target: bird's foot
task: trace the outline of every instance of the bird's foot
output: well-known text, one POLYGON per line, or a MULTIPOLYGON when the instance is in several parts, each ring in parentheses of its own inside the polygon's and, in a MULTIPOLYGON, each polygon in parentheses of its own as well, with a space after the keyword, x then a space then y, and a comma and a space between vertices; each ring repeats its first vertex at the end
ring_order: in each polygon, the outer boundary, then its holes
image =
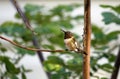
POLYGON ((70 51, 67 49, 65 49, 65 51, 70 51))

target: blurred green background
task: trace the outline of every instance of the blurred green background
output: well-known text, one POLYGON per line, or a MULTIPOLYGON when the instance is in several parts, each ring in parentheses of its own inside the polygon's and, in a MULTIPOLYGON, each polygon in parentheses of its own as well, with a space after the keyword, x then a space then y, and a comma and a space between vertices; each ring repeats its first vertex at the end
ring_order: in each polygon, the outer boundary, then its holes
MULTIPOLYGON (((62 28, 73 32, 76 38, 80 43, 82 46, 83 38, 82 40, 84 22, 83 7, 84 6, 81 1, 81 4, 77 4, 77 2, 74 3, 72 2, 68 4, 67 2, 63 4, 56 5, 51 7, 48 1, 49 5, 45 5, 31 4, 28 3, 24 5, 21 3, 23 7, 22 8, 34 29, 36 33, 38 33, 36 37, 38 41, 40 48, 45 49, 55 50, 56 49, 65 49, 65 46, 63 40, 63 34, 60 30, 60 28, 62 28)), ((91 54, 91 69, 90 76, 91 74, 91 79, 109 79, 114 68, 114 64, 119 47, 120 43, 120 35, 119 37, 120 31, 120 26, 119 28, 120 22, 120 4, 114 5, 108 5, 107 2, 103 4, 98 5, 96 3, 100 1, 96 1, 91 4, 95 6, 97 5, 99 8, 94 8, 92 5, 91 10, 92 27, 91 54), (100 9, 100 11, 98 10, 102 14, 97 15, 97 9, 100 9), (100 16, 102 16, 102 20, 101 18, 100 16)), ((0 45, 0 77, 4 79, 30 79, 29 74, 36 71, 32 70, 37 66, 31 64, 34 64, 34 62, 39 63, 35 65, 40 65, 40 63, 37 58, 38 57, 39 58, 35 52, 26 50, 13 46, 12 46, 4 41, 1 40, 0 45), (34 58, 31 63, 31 59, 28 57, 34 58), (26 67, 30 65, 34 68, 26 67)), ((40 79, 38 78, 44 79, 48 77, 44 77, 38 76, 45 71, 46 72, 50 73, 50 78, 53 79, 82 79, 82 68, 83 59, 81 54, 74 53, 72 52, 56 53, 50 52, 52 53, 45 52, 41 54, 44 59, 43 64, 44 71, 41 72, 36 72, 38 74, 30 74, 36 76, 36 79, 40 79)), ((13 15, 16 17, 11 21, 6 19, 3 23, 1 18, 0 31, 0 35, 2 35, 18 43, 27 47, 35 47, 32 43, 32 38, 33 40, 31 33, 28 29, 26 29, 24 24, 22 22, 20 17, 17 13, 13 15)), ((38 66, 37 71, 41 70, 38 66)), ((9 10, 12 15, 13 12, 9 10)), ((108 3, 110 3, 109 0, 108 3)), ((11 4, 10 1, 9 4, 11 4)), ((10 14, 5 14, 8 15, 10 14)))

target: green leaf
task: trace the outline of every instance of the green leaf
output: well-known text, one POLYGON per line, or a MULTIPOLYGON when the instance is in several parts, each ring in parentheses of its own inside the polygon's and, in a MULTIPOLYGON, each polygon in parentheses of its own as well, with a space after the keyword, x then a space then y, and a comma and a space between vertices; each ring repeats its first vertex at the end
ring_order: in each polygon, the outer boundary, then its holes
POLYGON ((44 63, 44 69, 49 72, 55 71, 59 71, 62 67, 60 64, 52 63, 49 62, 49 64, 46 60, 44 63))
POLYGON ((50 62, 54 64, 59 64, 64 65, 64 63, 63 59, 62 59, 57 56, 48 56, 48 58, 49 62, 50 62))
POLYGON ((4 47, 0 47, 0 49, 2 52, 6 52, 8 50, 4 47))
POLYGON ((83 21, 84 17, 83 15, 79 15, 73 18, 76 20, 81 20, 82 19, 83 21))
POLYGON ((73 25, 68 21, 60 21, 59 25, 68 29, 74 28, 73 27, 73 25))
POLYGON ((56 22, 50 22, 52 23, 42 24, 42 26, 39 26, 35 28, 35 30, 38 34, 43 35, 59 35, 60 33, 60 28, 56 22))
POLYGON ((13 76, 9 79, 19 79, 16 75, 11 75, 13 76))
POLYGON ((30 31, 29 31, 25 28, 23 28, 23 24, 16 23, 8 21, 4 23, 0 26, 0 33, 3 33, 9 36, 16 37, 18 37, 22 39, 26 42, 32 39, 32 36, 30 31))
POLYGON ((103 77, 100 79, 107 79, 109 78, 103 77))
POLYGON ((100 50, 105 50, 109 48, 108 46, 104 46, 102 45, 97 47, 96 45, 95 49, 100 50))
POLYGON ((100 68, 106 71, 106 72, 110 72, 111 73, 114 68, 113 67, 110 63, 106 63, 102 65, 100 65, 100 68))
POLYGON ((82 57, 78 56, 80 57, 76 57, 73 59, 68 60, 66 64, 66 67, 70 70, 75 71, 78 75, 82 70, 82 62, 83 64, 82 60, 83 61, 82 57))
POLYGON ((118 13, 119 15, 120 13, 120 5, 115 6, 107 5, 99 5, 104 8, 109 8, 118 13))
POLYGON ((9 60, 9 57, 5 56, 0 56, 0 61, 4 62, 5 60, 9 60))
POLYGON ((90 65, 93 67, 97 64, 97 60, 95 58, 91 57, 92 62, 91 60, 90 64, 91 63, 90 65))
POLYGON ((111 55, 107 53, 103 53, 102 56, 106 58, 107 58, 111 55))
POLYGON ((12 62, 7 59, 4 59, 5 66, 7 71, 8 72, 12 74, 16 74, 20 73, 20 69, 15 67, 15 66, 12 62))
POLYGON ((55 50, 54 46, 50 45, 49 45, 45 44, 47 45, 42 45, 43 48, 48 49, 55 50))
POLYGON ((60 5, 52 9, 51 11, 54 15, 59 14, 57 15, 62 15, 62 12, 66 11, 64 12, 70 12, 74 10, 76 8, 81 6, 78 4, 73 4, 71 5, 60 5))
POLYGON ((104 20, 105 24, 116 23, 116 24, 120 24, 120 18, 111 12, 103 12, 102 15, 104 17, 103 22, 104 20))
POLYGON ((31 55, 35 55, 35 52, 33 51, 27 50, 22 48, 16 47, 18 55, 19 54, 25 55, 26 54, 31 55))
POLYGON ((103 39, 104 38, 104 34, 102 30, 102 29, 95 25, 92 25, 92 31, 96 39, 97 37, 98 41, 99 39, 103 39))
POLYGON ((49 42, 52 44, 60 46, 61 48, 65 48, 64 43, 64 41, 62 35, 57 35, 59 36, 52 36, 48 38, 49 42), (58 42, 58 40, 59 40, 59 41, 58 42))
POLYGON ((4 23, 3 23, 0 28, 0 33, 4 33, 8 35, 14 36, 18 36, 17 35, 16 33, 20 33, 24 32, 23 25, 21 24, 16 23, 8 21, 4 23))
POLYGON ((117 39, 118 39, 118 34, 119 36, 120 31, 114 31, 107 34, 104 34, 104 33, 101 28, 98 27, 94 25, 93 24, 92 29, 94 37, 91 42, 93 47, 96 49, 100 50, 104 50, 108 48, 107 44, 111 41, 117 39), (103 45, 104 45, 104 46, 103 47, 103 45))
POLYGON ((22 79, 27 79, 25 73, 22 73, 22 79))
POLYGON ((60 75, 58 74, 52 74, 51 77, 51 79, 61 79, 60 75))
POLYGON ((64 64, 64 61, 60 58, 56 56, 48 56, 48 60, 44 62, 44 66, 45 70, 50 71, 57 71, 61 69, 64 64))
POLYGON ((94 73, 90 72, 90 76, 93 76, 93 74, 94 73))
POLYGON ((105 8, 113 8, 113 6, 109 5, 100 5, 100 7, 105 8))
POLYGON ((116 58, 116 56, 112 53, 109 52, 108 53, 103 53, 102 57, 104 57, 107 58, 110 63, 114 62, 116 58), (108 54, 109 53, 109 54, 108 54))
POLYGON ((110 63, 111 62, 114 62, 116 58, 116 57, 114 54, 110 54, 108 59, 110 63))
MULTIPOLYGON (((28 4, 24 6, 24 8, 25 12, 24 12, 28 19, 29 17, 30 21, 32 18, 34 18, 34 19, 38 17, 35 17, 37 14, 39 17, 39 14, 43 8, 43 6, 36 5, 28 4), (34 17, 33 17, 33 16, 34 16, 34 17)), ((18 13, 14 16, 19 19, 20 18, 21 18, 18 13)))
POLYGON ((30 12, 35 13, 40 11, 43 7, 43 6, 36 5, 30 4, 26 4, 24 8, 26 12, 30 12))
POLYGON ((54 72, 51 76, 51 79, 67 79, 71 76, 71 72, 68 71, 64 68, 61 69, 55 73, 54 72))
POLYGON ((96 72, 98 71, 96 70, 98 70, 96 66, 92 67, 93 71, 96 72))
POLYGON ((115 39, 118 39, 118 35, 120 34, 120 31, 115 31, 108 33, 106 36, 107 40, 111 41, 115 39))
POLYGON ((119 39, 118 38, 118 34, 119 36, 120 31, 114 31, 107 34, 101 34, 101 32, 97 31, 99 32, 94 32, 95 28, 93 31, 93 33, 96 33, 94 34, 95 38, 94 39, 93 38, 91 42, 93 47, 98 50, 104 50, 109 48, 107 44, 113 40, 119 39), (99 33, 100 33, 100 34, 99 35, 99 33), (104 45, 104 46, 103 47, 103 45, 104 45))
POLYGON ((93 38, 91 42, 93 47, 97 48, 99 48, 97 49, 102 48, 102 46, 108 43, 109 42, 106 38, 106 36, 103 31, 102 28, 99 27, 95 25, 92 25, 92 30, 94 38, 93 38))

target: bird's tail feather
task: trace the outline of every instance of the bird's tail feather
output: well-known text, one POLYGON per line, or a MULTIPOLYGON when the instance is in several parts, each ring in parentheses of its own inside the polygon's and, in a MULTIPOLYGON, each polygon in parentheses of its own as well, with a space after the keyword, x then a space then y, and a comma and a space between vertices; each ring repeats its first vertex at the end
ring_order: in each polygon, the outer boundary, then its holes
POLYGON ((87 54, 84 50, 78 49, 77 48, 78 52, 85 54, 83 55, 87 55, 87 54))

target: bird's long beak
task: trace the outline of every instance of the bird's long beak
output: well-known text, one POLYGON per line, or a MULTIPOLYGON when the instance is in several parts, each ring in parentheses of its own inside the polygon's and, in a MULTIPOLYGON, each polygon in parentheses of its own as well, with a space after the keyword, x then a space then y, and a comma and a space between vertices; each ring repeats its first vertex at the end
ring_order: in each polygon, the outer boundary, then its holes
POLYGON ((61 31, 65 33, 66 31, 62 29, 60 29, 61 31))

